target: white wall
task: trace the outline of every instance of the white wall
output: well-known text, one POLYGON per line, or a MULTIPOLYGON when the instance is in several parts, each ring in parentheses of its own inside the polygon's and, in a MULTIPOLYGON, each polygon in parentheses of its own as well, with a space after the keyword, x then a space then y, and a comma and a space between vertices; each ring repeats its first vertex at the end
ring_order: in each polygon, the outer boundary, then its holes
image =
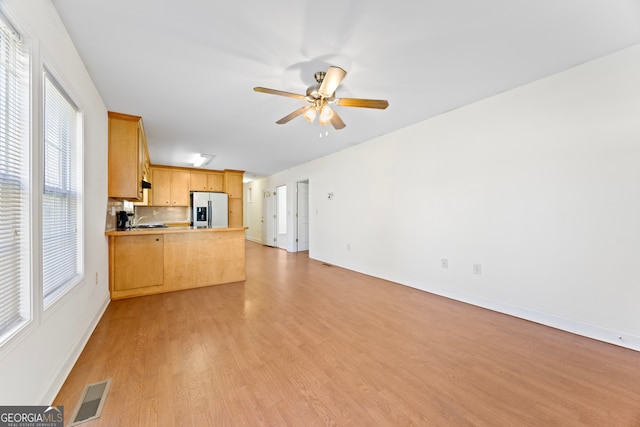
POLYGON ((637 266, 640 248, 640 45, 434 118, 262 180, 258 185, 269 187, 310 179, 310 256, 320 260, 630 348, 640 349, 640 270, 637 266), (473 263, 481 264, 482 275, 471 274, 473 263), (441 258, 448 258, 449 269, 441 269, 441 258), (329 191, 335 194, 333 201, 326 198, 329 191))
POLYGON ((35 308, 31 324, 18 336, 0 349, 0 404, 46 405, 51 403, 72 367, 108 303, 108 259, 107 242, 104 232, 105 207, 107 202, 107 112, 103 103, 50 1, 2 0, 2 11, 22 35, 30 46, 33 72, 33 138, 32 149, 34 214, 32 218, 34 239, 33 251, 39 247, 40 216, 37 209, 41 157, 39 141, 39 133, 42 125, 39 103, 42 66, 45 63, 79 106, 84 115, 84 216, 85 280, 45 312, 41 309, 42 302, 37 290, 41 287, 38 255, 34 257, 34 272, 35 308))

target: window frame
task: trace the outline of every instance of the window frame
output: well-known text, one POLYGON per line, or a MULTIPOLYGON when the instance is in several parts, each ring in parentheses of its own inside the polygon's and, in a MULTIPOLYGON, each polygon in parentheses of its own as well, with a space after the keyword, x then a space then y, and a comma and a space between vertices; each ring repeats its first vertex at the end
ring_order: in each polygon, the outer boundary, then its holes
MULTIPOLYGON (((40 275, 39 292, 43 311, 46 312, 58 304, 55 304, 84 281, 85 275, 84 242, 84 158, 84 133, 83 128, 84 116, 78 104, 74 99, 67 87, 57 75, 48 62, 44 60, 40 72, 41 89, 40 94, 41 98, 40 107, 41 117, 39 126, 41 134, 39 151, 40 157, 40 198, 39 208, 40 219, 39 223, 40 275), (45 232, 44 227, 44 206, 47 189, 54 189, 46 185, 46 159, 45 152, 47 145, 45 130, 46 122, 46 105, 45 94, 47 79, 73 108, 75 112, 75 134, 74 139, 76 146, 74 159, 76 170, 76 206, 75 210, 76 218, 76 270, 74 275, 53 290, 49 295, 45 295, 44 270, 46 255, 44 245, 45 232)), ((58 192, 60 194, 68 194, 67 190, 58 192)))
POLYGON ((18 120, 18 123, 12 123, 19 132, 18 144, 20 153, 19 158, 22 166, 17 176, 21 188, 18 192, 21 206, 18 212, 20 216, 18 233, 22 234, 20 244, 20 275, 18 285, 19 300, 17 309, 20 314, 18 319, 12 323, 7 324, 0 332, 0 348, 5 349, 9 343, 14 342, 14 338, 33 325, 35 312, 34 308, 33 275, 34 263, 32 249, 32 239, 33 233, 31 220, 33 216, 33 206, 32 202, 33 190, 31 178, 31 166, 33 162, 31 132, 31 119, 32 97, 30 86, 32 79, 31 49, 29 44, 13 26, 8 18, 0 12, 0 21, 4 31, 11 34, 13 39, 21 45, 14 52, 16 56, 12 59, 21 68, 9 69, 8 74, 15 73, 15 89, 20 92, 20 97, 14 106, 18 112, 13 118, 18 120))

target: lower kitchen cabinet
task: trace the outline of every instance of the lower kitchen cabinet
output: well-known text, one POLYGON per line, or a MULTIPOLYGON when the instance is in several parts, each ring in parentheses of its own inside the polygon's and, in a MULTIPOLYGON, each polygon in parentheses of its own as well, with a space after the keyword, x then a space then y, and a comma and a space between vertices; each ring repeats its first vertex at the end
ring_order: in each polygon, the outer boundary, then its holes
POLYGON ((233 228, 234 227, 242 227, 244 222, 243 213, 243 199, 229 198, 228 201, 228 226, 233 228))
POLYGON ((115 237, 110 248, 111 256, 111 276, 113 280, 113 291, 126 294, 137 293, 141 289, 162 286, 164 282, 164 236, 160 234, 148 234, 146 235, 135 235, 115 237))
POLYGON ((109 238, 109 265, 110 273, 109 282, 111 299, 127 298, 240 281, 245 280, 245 228, 197 229, 189 228, 182 230, 170 228, 156 230, 109 231, 105 233, 109 238))

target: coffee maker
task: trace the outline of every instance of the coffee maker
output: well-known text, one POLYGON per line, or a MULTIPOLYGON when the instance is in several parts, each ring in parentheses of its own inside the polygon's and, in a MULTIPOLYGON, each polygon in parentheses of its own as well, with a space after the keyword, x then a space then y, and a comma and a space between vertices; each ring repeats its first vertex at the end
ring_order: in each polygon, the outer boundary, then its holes
POLYGON ((127 211, 121 210, 117 212, 117 224, 116 226, 117 230, 125 230, 128 228, 129 224, 128 214, 127 211))

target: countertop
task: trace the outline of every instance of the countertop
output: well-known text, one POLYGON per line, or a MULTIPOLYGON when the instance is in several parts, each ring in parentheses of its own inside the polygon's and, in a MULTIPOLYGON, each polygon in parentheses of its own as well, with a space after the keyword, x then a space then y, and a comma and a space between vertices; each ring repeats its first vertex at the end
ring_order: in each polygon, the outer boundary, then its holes
POLYGON ((173 226, 169 227, 164 227, 139 229, 135 228, 130 230, 117 230, 105 231, 105 236, 118 236, 156 234, 186 233, 190 233, 194 232, 199 233, 222 232, 239 231, 244 231, 248 229, 248 227, 225 228, 200 228, 188 226, 186 227, 176 227, 173 226))

